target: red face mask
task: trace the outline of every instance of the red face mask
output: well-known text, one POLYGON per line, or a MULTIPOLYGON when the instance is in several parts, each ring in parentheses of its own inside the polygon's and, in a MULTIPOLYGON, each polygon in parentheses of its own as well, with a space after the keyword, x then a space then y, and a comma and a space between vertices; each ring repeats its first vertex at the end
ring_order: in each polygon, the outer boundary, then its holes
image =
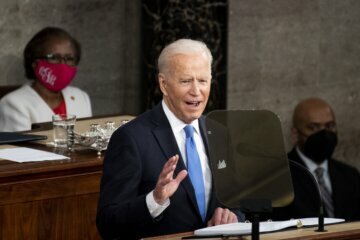
POLYGON ((77 68, 74 66, 70 66, 66 64, 57 64, 49 63, 45 60, 40 60, 37 65, 35 72, 37 78, 42 84, 44 86, 49 90, 54 92, 58 92, 62 90, 70 84, 76 74, 77 68))

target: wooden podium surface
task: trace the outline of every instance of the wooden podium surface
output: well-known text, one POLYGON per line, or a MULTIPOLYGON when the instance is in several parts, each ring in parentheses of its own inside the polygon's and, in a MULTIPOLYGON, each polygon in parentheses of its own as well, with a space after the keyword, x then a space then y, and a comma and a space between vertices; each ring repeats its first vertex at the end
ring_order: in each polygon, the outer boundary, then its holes
MULTIPOLYGON (((97 157, 96 151, 92 150, 84 150, 80 152, 62 153, 63 155, 67 155, 71 159, 65 160, 23 163, 18 163, 4 160, 0 160, 0 239, 100 239, 96 228, 95 221, 97 205, 99 193, 99 186, 102 169, 102 157, 97 157)), ((23 146, 61 153, 54 148, 42 147, 38 144, 25 144, 23 146)))
MULTIPOLYGON (((344 223, 325 226, 326 232, 318 232, 314 231, 318 228, 308 228, 290 229, 282 231, 270 233, 264 233, 260 235, 260 240, 315 240, 313 239, 322 240, 328 239, 335 240, 345 239, 350 240, 360 239, 360 222, 347 222, 349 223, 344 223)), ((179 240, 187 237, 190 239, 205 239, 209 240, 222 239, 226 239, 230 240, 234 239, 247 240, 251 240, 251 236, 231 237, 210 237, 206 238, 202 237, 193 237, 193 232, 188 232, 186 233, 182 233, 170 235, 148 238, 145 239, 150 240, 157 240, 161 239, 174 240, 179 240)))
MULTIPOLYGON (((16 145, 48 151, 68 156, 67 160, 20 163, 0 159, 0 239, 100 239, 95 224, 100 182, 102 171, 103 156, 98 157, 96 150, 84 149, 71 151, 46 145, 46 141, 41 142, 21 144, 16 145)), ((89 123, 98 123, 102 124, 109 120, 117 122, 130 118, 122 116, 109 118, 93 119, 77 122, 75 129, 89 129, 89 123)), ((49 136, 48 142, 52 140, 52 129, 36 133, 49 136)))

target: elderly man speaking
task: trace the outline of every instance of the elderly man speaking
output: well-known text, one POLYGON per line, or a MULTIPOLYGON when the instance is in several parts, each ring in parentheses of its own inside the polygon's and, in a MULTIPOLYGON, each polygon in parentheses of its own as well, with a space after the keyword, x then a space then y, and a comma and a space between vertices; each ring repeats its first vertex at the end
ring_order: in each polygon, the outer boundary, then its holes
POLYGON ((141 115, 117 130, 112 137, 107 150, 105 158, 97 220, 98 229, 104 239, 134 239, 143 237, 189 231, 208 226, 237 222, 242 216, 240 212, 236 214, 228 209, 221 207, 215 197, 208 157, 208 148, 204 122, 202 115, 207 103, 210 91, 212 54, 204 43, 188 39, 181 39, 172 43, 163 49, 158 60, 158 66, 159 70, 158 79, 163 96, 163 101, 153 109, 141 115))

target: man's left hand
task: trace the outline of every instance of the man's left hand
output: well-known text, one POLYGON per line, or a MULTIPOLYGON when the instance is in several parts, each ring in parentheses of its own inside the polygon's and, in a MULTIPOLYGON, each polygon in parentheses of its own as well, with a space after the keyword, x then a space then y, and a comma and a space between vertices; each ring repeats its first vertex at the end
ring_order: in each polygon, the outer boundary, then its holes
POLYGON ((228 209, 224 208, 216 208, 216 209, 212 217, 208 222, 208 227, 217 225, 230 223, 234 223, 238 222, 238 219, 236 215, 228 209))

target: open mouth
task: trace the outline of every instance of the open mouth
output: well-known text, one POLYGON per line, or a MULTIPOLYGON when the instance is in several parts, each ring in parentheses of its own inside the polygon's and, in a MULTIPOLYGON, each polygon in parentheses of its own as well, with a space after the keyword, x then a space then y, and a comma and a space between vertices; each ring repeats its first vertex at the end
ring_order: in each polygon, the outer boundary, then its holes
POLYGON ((186 104, 189 105, 196 107, 200 105, 200 101, 187 101, 186 104))

